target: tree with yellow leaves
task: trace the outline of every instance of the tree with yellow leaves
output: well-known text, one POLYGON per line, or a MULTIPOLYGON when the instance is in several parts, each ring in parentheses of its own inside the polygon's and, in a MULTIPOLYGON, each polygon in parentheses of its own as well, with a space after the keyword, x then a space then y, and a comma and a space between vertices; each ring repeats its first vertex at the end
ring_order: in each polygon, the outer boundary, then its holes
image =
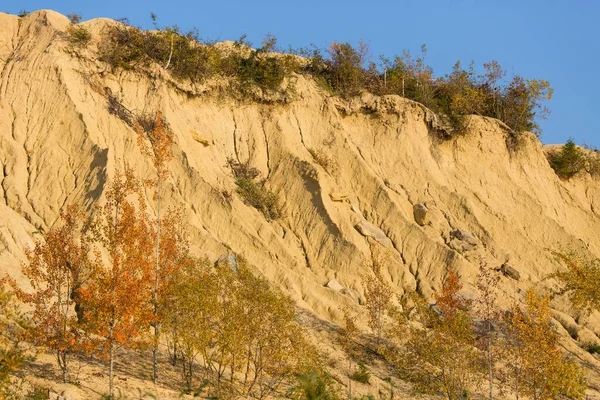
POLYGON ((415 303, 412 313, 405 309, 404 315, 414 315, 413 319, 404 319, 399 323, 405 327, 404 332, 397 330, 397 341, 402 343, 399 348, 390 353, 391 360, 398 366, 401 377, 413 383, 416 390, 423 393, 444 395, 450 400, 463 398, 480 383, 483 366, 482 357, 477 349, 472 329, 472 321, 464 306, 468 304, 459 294, 461 287, 457 274, 451 269, 440 291, 436 296, 440 313, 426 303, 422 297, 412 296, 415 303))
POLYGON ((558 336, 552 325, 549 304, 549 298, 538 295, 530 288, 526 293, 524 309, 515 303, 507 319, 509 326, 509 356, 507 362, 516 397, 523 394, 534 400, 546 400, 559 398, 580 399, 585 396, 586 385, 582 369, 574 363, 564 358, 558 345, 558 336))

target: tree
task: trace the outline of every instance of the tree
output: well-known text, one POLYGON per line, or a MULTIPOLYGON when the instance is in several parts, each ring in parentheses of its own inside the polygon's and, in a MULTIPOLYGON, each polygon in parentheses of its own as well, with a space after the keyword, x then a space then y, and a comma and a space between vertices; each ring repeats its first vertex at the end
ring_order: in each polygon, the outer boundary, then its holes
POLYGON ((291 300, 270 286, 266 280, 252 275, 243 260, 237 259, 238 271, 234 271, 228 264, 221 264, 214 268, 204 261, 188 265, 179 271, 177 282, 172 287, 173 308, 178 310, 177 321, 166 319, 165 324, 177 323, 177 337, 179 353, 181 357, 185 383, 188 389, 193 386, 196 357, 202 360, 207 379, 216 385, 216 395, 236 390, 241 396, 263 398, 276 392, 282 383, 290 379, 305 363, 310 364, 312 351, 303 338, 303 334, 295 319, 293 304, 291 300))
POLYGON ((167 163, 173 158, 172 148, 173 136, 165 126, 161 113, 157 111, 153 129, 151 130, 144 130, 140 123, 136 121, 136 130, 138 137, 138 144, 143 154, 151 158, 156 171, 156 180, 151 183, 156 186, 155 197, 157 206, 156 229, 156 241, 154 247, 155 253, 154 287, 152 295, 154 310, 154 336, 153 359, 153 382, 156 383, 158 379, 158 346, 160 333, 159 330, 160 325, 159 320, 159 293, 161 289, 161 262, 160 258, 161 242, 161 191, 164 180, 168 177, 167 163))
POLYGON ((67 383, 69 364, 69 354, 81 347, 81 334, 78 324, 78 316, 81 316, 81 308, 78 291, 84 280, 84 276, 89 265, 88 255, 89 247, 85 241, 81 240, 83 215, 76 206, 70 205, 61 213, 60 223, 54 226, 45 236, 45 242, 38 241, 33 249, 26 251, 28 263, 22 266, 22 272, 29 279, 33 292, 22 291, 13 280, 12 285, 18 299, 32 307, 30 314, 33 325, 28 332, 28 340, 37 345, 42 346, 55 354, 57 363, 62 372, 62 380, 67 383))
POLYGON ((507 319, 510 335, 510 350, 507 364, 510 369, 516 397, 521 393, 535 400, 541 400, 561 398, 580 399, 584 397, 586 386, 582 369, 572 362, 563 358, 558 343, 558 336, 552 326, 548 297, 539 296, 530 288, 526 295, 524 309, 514 303, 507 319))
POLYGON ((414 320, 406 319, 400 322, 405 328, 405 333, 396 339, 403 342, 402 351, 397 350, 392 352, 391 358, 398 367, 401 377, 414 383, 416 390, 424 393, 445 395, 449 400, 462 398, 479 383, 482 369, 481 357, 475 346, 476 342, 473 334, 471 318, 465 309, 466 302, 458 293, 461 287, 455 272, 451 269, 440 291, 436 296, 441 313, 437 312, 420 297, 412 297, 415 304, 413 312, 405 311, 404 315, 413 315, 414 320))
POLYGON ((368 45, 364 42, 360 40, 358 48, 354 48, 350 43, 345 43, 333 42, 329 47, 327 51, 328 57, 326 63, 329 69, 330 83, 333 89, 338 93, 344 96, 353 96, 359 94, 364 87, 365 79, 365 72, 363 68, 369 54, 368 45))
POLYGON ((550 112, 548 108, 542 105, 542 101, 551 99, 553 92, 549 82, 545 80, 527 80, 519 76, 514 76, 504 91, 500 116, 500 119, 516 132, 529 131, 535 133, 538 137, 541 133, 541 129, 535 120, 536 117, 545 119, 550 112))
POLYGON ((151 305, 148 301, 152 289, 149 283, 152 277, 152 252, 153 244, 150 227, 148 223, 143 202, 139 201, 139 186, 132 176, 132 171, 128 169, 123 176, 118 170, 107 191, 106 204, 98 208, 90 230, 90 239, 95 246, 95 259, 90 268, 90 275, 87 285, 80 292, 84 308, 83 323, 88 334, 91 351, 97 352, 109 359, 109 394, 112 398, 114 388, 113 379, 114 361, 118 350, 123 346, 132 347, 145 345, 144 337, 148 325, 155 320, 151 305), (129 198, 138 197, 137 207, 129 198), (104 260, 109 264, 105 267, 104 260))
POLYGON ((577 173, 585 168, 585 157, 583 153, 575 144, 571 137, 561 150, 553 153, 549 156, 550 165, 559 177, 565 179, 569 179, 577 173))
POLYGON ((600 310, 600 293, 598 290, 598 282, 600 282, 600 259, 587 259, 575 253, 563 253, 555 252, 554 255, 563 264, 566 269, 560 270, 549 276, 556 278, 561 286, 559 293, 566 294, 574 305, 588 314, 595 310, 600 310))
POLYGON ((370 328, 377 334, 377 347, 379 348, 381 339, 382 325, 382 318, 389 305, 392 295, 392 291, 390 287, 384 279, 381 272, 382 264, 390 257, 386 254, 382 256, 380 246, 371 241, 370 246, 370 267, 373 273, 365 277, 366 281, 366 289, 365 293, 367 310, 369 319, 368 323, 370 328))
POLYGON ((480 336, 479 341, 483 348, 486 355, 489 389, 489 399, 493 400, 493 383, 494 379, 495 363, 497 355, 496 346, 498 338, 498 331, 494 328, 494 323, 500 320, 500 314, 497 302, 498 292, 498 278, 493 276, 485 263, 481 263, 477 279, 476 287, 479 293, 479 297, 475 304, 475 313, 483 324, 480 336))

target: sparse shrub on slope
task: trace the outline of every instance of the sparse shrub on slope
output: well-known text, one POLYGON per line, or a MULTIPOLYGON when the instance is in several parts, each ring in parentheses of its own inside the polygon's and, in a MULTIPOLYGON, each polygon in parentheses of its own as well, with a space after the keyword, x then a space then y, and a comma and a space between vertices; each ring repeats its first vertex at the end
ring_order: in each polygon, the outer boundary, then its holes
POLYGON ((270 190, 265 185, 265 180, 259 180, 259 171, 255 168, 251 167, 248 163, 241 163, 229 158, 228 162, 235 178, 235 182, 238 187, 237 192, 244 200, 248 204, 262 212, 266 219, 270 221, 280 218, 282 214, 282 210, 279 201, 279 196, 270 190))
POLYGON ((358 363, 358 367, 350 376, 351 379, 358 382, 365 384, 368 384, 370 379, 371 374, 370 373, 366 367, 365 363, 361 361, 361 362, 358 363))
POLYGON ((89 44, 92 39, 92 34, 85 27, 76 25, 73 22, 67 29, 67 33, 69 36, 69 42, 74 46, 81 47, 85 47, 89 44))
POLYGON ((572 139, 569 139, 562 149, 549 155, 549 159, 550 165, 554 170, 558 176, 564 179, 568 179, 585 168, 585 157, 583 153, 575 144, 572 139))
POLYGON ((238 187, 237 192, 244 200, 248 204, 262 212, 267 220, 271 221, 277 219, 282 216, 282 211, 279 205, 279 197, 265 186, 265 181, 261 180, 259 181, 241 178, 236 178, 236 184, 238 187))

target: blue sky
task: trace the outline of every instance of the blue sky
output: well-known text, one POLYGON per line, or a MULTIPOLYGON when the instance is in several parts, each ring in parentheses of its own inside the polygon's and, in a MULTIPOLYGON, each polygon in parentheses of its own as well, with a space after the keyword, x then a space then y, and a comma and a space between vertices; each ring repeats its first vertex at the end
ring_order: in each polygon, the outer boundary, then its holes
POLYGON ((62 13, 79 12, 85 20, 97 17, 121 18, 126 17, 135 25, 151 28, 150 12, 157 14, 160 26, 176 24, 184 30, 197 27, 202 38, 216 40, 235 40, 245 33, 251 42, 258 45, 266 33, 277 35, 281 47, 302 47, 313 43, 323 48, 334 40, 355 43, 362 39, 369 43, 375 61, 382 54, 391 57, 406 48, 417 55, 422 43, 428 47, 428 61, 437 75, 445 75, 458 59, 466 66, 473 59, 479 68, 485 61, 496 60, 508 71, 528 78, 548 79, 554 89, 554 97, 547 104, 553 113, 542 123, 544 143, 562 143, 572 136, 577 143, 600 147, 600 126, 595 115, 599 104, 600 82, 596 76, 600 59, 600 35, 597 26, 600 13, 600 2, 589 0, 414 0, 378 1, 287 1, 224 1, 183 0, 155 1, 56 1, 20 0, 0 6, 0 11, 16 14, 22 10, 52 9, 62 13))

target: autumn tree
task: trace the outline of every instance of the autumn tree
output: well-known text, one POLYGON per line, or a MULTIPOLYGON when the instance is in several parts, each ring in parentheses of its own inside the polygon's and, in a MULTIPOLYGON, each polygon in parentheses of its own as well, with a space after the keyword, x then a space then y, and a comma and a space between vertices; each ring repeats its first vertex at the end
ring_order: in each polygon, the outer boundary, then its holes
POLYGON ((370 259, 367 263, 373 274, 365 276, 366 284, 365 296, 369 320, 368 321, 369 326, 377 335, 377 348, 380 344, 382 331, 382 319, 390 303, 392 291, 389 285, 385 280, 382 274, 382 268, 384 263, 388 260, 389 256, 387 253, 383 253, 380 246, 372 241, 370 244, 370 259))
POLYGON ((63 381, 67 383, 69 366, 69 355, 80 347, 81 332, 78 326, 78 319, 82 311, 79 296, 79 289, 84 281, 84 277, 89 266, 88 254, 89 248, 85 241, 81 240, 83 215, 76 206, 70 205, 61 213, 60 220, 45 236, 45 241, 38 241, 33 249, 26 251, 27 263, 22 266, 22 272, 29 280, 32 291, 21 290, 13 280, 12 285, 18 299, 31 306, 30 316, 33 324, 27 335, 28 340, 53 352, 62 374, 63 381))
POLYGON ((574 252, 568 253, 554 252, 555 256, 564 268, 550 275, 558 280, 560 286, 559 291, 560 294, 566 294, 573 305, 589 314, 595 310, 600 310, 600 293, 598 290, 598 282, 600 282, 600 259, 596 258, 586 258, 574 252))
POLYGON ((450 270, 441 290, 436 296, 440 313, 428 305, 422 297, 413 296, 414 306, 411 311, 403 314, 414 316, 401 322, 404 326, 404 331, 395 338, 402 345, 389 353, 390 359, 397 365, 401 376, 415 385, 415 389, 424 393, 445 395, 449 400, 462 398, 480 382, 482 364, 479 352, 475 346, 476 342, 472 329, 472 320, 465 308, 467 303, 459 294, 461 286, 455 271, 450 270))
POLYGON ((526 294, 524 308, 514 303, 508 316, 510 348, 507 364, 511 372, 511 376, 516 398, 521 394, 535 400, 541 400, 561 398, 580 399, 585 396, 586 385, 582 370, 579 366, 563 357, 558 342, 558 336, 552 325, 549 304, 549 298, 538 295, 530 288, 526 294))
MULTIPOLYGON (((293 303, 281 293, 271 287, 265 279, 253 276, 244 262, 238 259, 238 271, 233 270, 228 264, 222 264, 214 268, 202 261, 181 269, 176 284, 172 286, 175 306, 178 310, 178 347, 182 362, 182 370, 187 388, 192 388, 195 375, 194 371, 197 357, 202 361, 205 378, 214 383, 216 394, 232 392, 249 397, 263 398, 276 392, 283 383, 290 380, 305 362, 310 363, 312 351, 303 338, 303 334, 296 322, 293 303)), ((167 319, 166 324, 175 322, 167 319)))
POLYGON ((152 240, 151 231, 145 212, 144 203, 140 200, 139 185, 133 177, 131 170, 126 170, 124 174, 117 172, 106 193, 106 205, 98 208, 90 230, 90 240, 95 244, 95 259, 90 269, 88 284, 80 290, 84 311, 83 320, 93 350, 109 360, 109 395, 112 396, 114 387, 113 380, 114 363, 118 350, 124 347, 133 347, 143 345, 148 324, 154 321, 152 306, 148 300, 152 288, 148 283, 152 278, 152 249, 154 244, 152 240), (131 200, 137 197, 138 202, 131 200))
MULTIPOLYGON (((173 135, 165 126, 161 112, 157 111, 153 129, 144 129, 138 120, 136 123, 136 130, 138 137, 138 144, 143 154, 147 156, 152 160, 156 173, 155 180, 151 183, 155 186, 156 212, 156 238, 154 246, 155 254, 154 283, 154 288, 152 294, 152 298, 154 309, 154 325, 153 370, 153 380, 155 384, 158 379, 158 346, 160 334, 159 307, 159 293, 163 282, 161 279, 161 258, 160 254, 161 246, 161 192, 164 181, 168 176, 168 171, 167 164, 173 157, 172 149, 173 135)), ((168 276, 167 271, 162 271, 162 276, 168 276)))

